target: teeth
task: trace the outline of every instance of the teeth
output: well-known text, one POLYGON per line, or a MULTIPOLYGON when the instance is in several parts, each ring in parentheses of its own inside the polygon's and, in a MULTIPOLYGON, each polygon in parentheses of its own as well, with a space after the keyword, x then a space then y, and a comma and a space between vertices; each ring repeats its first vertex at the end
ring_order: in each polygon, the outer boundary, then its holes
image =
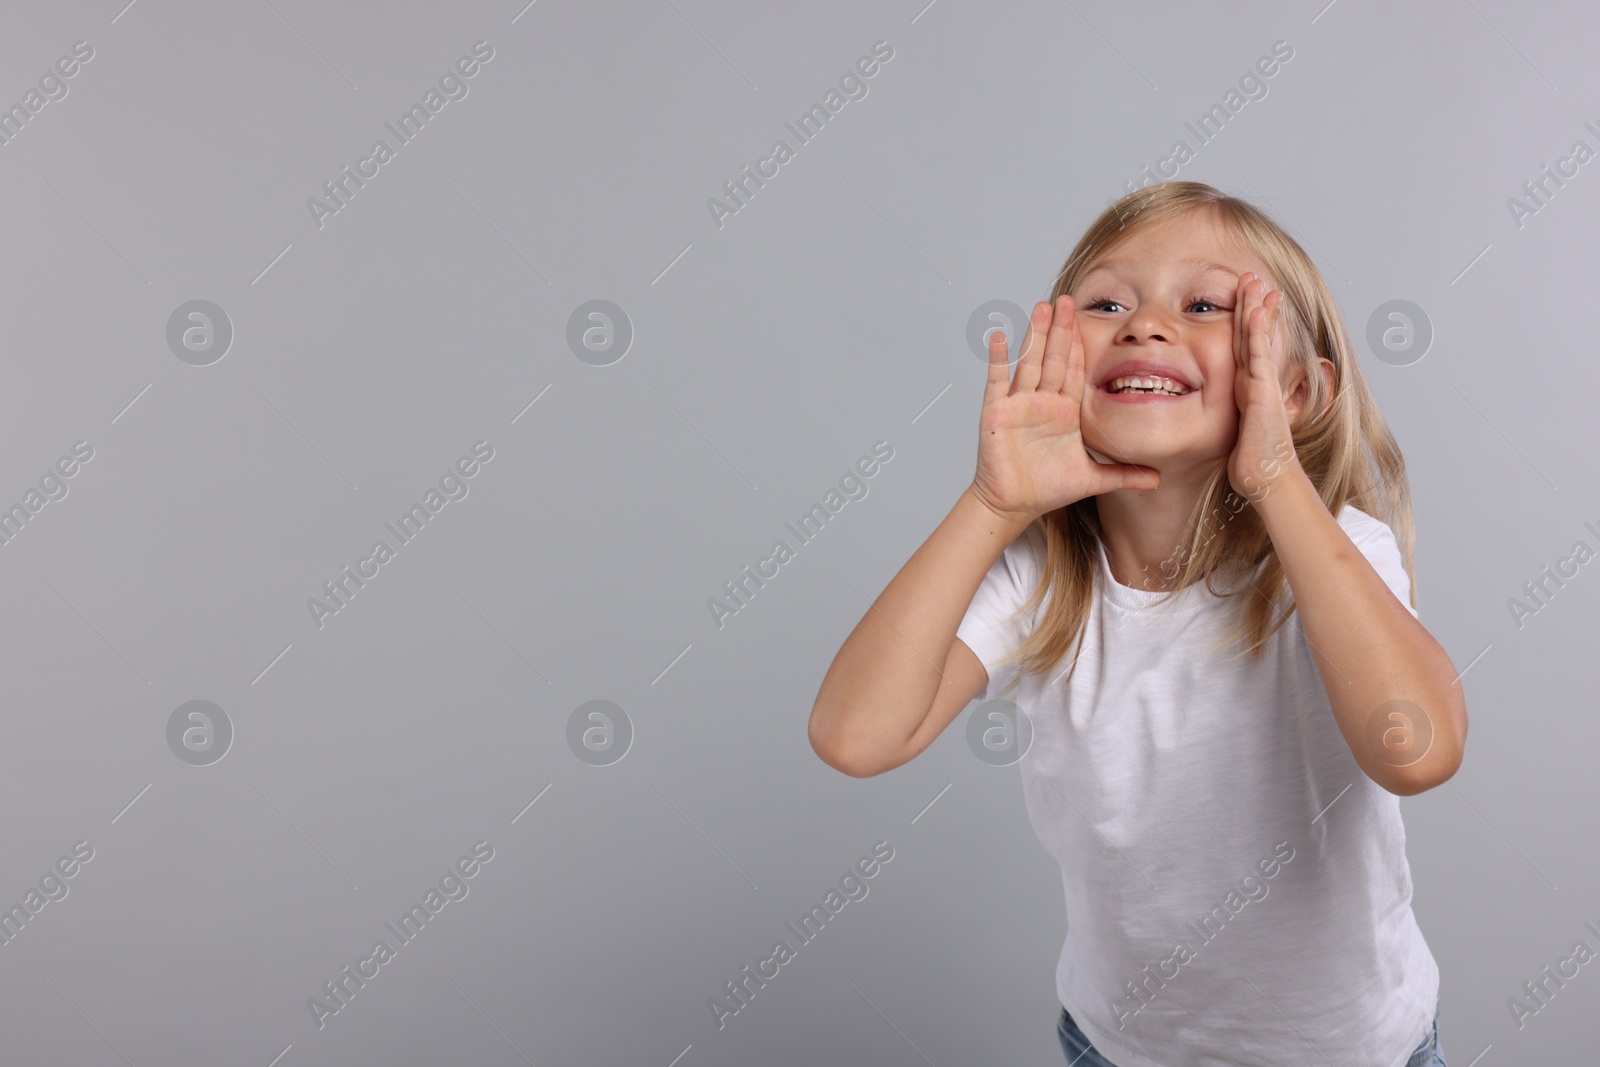
POLYGON ((1110 392, 1117 393, 1126 391, 1157 392, 1173 395, 1185 395, 1192 391, 1169 378, 1163 377, 1122 377, 1113 380, 1108 387, 1110 392))

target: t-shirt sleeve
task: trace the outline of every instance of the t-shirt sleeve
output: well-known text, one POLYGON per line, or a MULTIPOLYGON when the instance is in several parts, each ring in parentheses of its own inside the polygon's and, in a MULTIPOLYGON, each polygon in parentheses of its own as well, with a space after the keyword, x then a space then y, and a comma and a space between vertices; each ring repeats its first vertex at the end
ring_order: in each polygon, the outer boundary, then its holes
POLYGON ((976 699, 986 700, 1008 681, 1010 673, 1020 669, 1018 664, 999 665, 999 660, 1019 646, 1026 637, 1033 620, 1030 616, 1018 614, 1037 584, 1044 547, 1042 530, 1034 523, 1000 554, 983 578, 956 632, 956 637, 968 646, 982 663, 988 675, 987 685, 976 699))
POLYGON ((1418 618, 1418 611, 1410 604, 1410 578, 1406 571, 1397 539, 1390 526, 1375 517, 1347 505, 1340 517, 1340 523, 1355 545, 1414 618, 1418 618))

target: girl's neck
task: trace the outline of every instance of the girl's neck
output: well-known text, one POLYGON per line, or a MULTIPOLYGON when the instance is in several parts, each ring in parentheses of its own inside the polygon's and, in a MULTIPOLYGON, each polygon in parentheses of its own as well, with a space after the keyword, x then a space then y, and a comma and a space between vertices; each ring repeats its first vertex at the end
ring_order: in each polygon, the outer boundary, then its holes
POLYGON ((1214 468, 1170 469, 1161 466, 1161 486, 1153 490, 1123 489, 1104 494, 1095 498, 1108 563, 1119 584, 1146 591, 1164 591, 1176 587, 1185 570, 1189 515, 1214 468))

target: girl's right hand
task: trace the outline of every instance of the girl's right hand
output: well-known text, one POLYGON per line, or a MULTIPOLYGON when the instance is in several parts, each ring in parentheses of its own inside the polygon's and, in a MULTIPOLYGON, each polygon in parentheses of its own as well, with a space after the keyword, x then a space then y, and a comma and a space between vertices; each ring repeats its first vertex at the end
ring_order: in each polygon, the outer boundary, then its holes
POLYGON ((1081 437, 1080 410, 1085 389, 1085 357, 1072 297, 1062 294, 1053 311, 1046 302, 1035 304, 1023 354, 1008 390, 1009 356, 1004 331, 996 330, 990 337, 988 376, 982 404, 977 469, 973 485, 977 497, 999 516, 1025 523, 1081 499, 1124 488, 1154 489, 1160 484, 1160 473, 1150 467, 1099 463, 1088 454, 1081 437))

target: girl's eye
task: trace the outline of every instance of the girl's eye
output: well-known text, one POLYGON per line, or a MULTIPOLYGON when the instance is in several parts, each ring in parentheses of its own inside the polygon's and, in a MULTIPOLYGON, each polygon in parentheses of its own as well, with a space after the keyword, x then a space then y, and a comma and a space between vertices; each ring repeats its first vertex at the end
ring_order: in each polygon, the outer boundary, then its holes
MULTIPOLYGON (((1213 311, 1227 310, 1216 301, 1204 298, 1193 298, 1184 305, 1191 308, 1198 304, 1207 306, 1213 311)), ((1101 297, 1080 305, 1086 310, 1098 310, 1101 305, 1110 305, 1122 306, 1117 302, 1107 297, 1101 297)))

